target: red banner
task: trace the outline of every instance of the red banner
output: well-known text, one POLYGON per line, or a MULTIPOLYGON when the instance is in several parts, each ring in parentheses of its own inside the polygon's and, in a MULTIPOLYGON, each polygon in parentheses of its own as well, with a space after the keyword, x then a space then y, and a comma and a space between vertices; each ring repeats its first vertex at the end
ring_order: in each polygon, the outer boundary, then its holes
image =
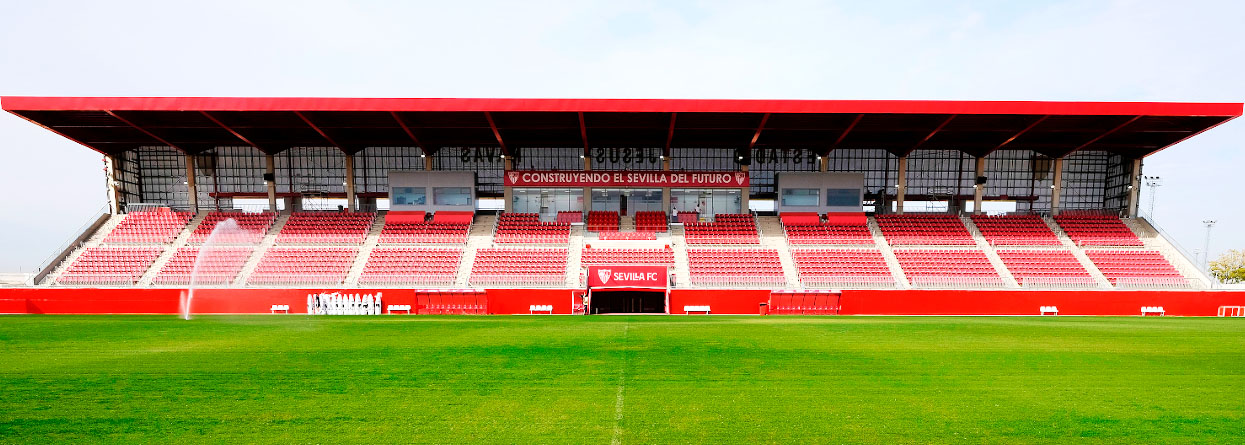
POLYGON ((511 187, 682 187, 705 188, 743 188, 749 186, 749 176, 747 172, 701 172, 647 171, 506 171, 504 177, 504 185, 511 187))
POLYGON ((621 265, 617 266, 589 266, 588 271, 588 287, 630 287, 653 288, 666 288, 668 283, 667 270, 666 266, 648 266, 621 265))

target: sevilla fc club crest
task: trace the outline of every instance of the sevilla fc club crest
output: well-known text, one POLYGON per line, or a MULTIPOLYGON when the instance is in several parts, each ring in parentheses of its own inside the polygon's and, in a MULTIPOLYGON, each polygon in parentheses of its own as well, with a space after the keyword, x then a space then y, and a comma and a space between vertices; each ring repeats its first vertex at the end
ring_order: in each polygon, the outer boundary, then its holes
POLYGON ((736 172, 735 175, 735 179, 738 185, 742 185, 747 178, 747 173, 743 172, 736 172))
POLYGON ((610 278, 611 274, 611 269, 600 269, 596 272, 598 273, 598 277, 603 284, 608 282, 610 278))
POLYGON ((519 173, 515 172, 509 172, 508 175, 509 179, 512 184, 516 183, 519 177, 519 173))

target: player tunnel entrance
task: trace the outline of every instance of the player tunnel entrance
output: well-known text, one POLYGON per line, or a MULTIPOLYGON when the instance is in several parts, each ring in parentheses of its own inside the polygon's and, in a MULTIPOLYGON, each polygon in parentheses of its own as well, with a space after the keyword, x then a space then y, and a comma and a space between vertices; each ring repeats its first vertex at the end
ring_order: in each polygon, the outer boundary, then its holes
POLYGON ((615 265, 613 266, 590 266, 587 271, 588 296, 586 307, 588 314, 629 313, 668 313, 669 299, 668 287, 669 271, 666 266, 634 265, 615 265))
POLYGON ((624 290, 602 289, 592 291, 590 295, 589 310, 591 314, 645 313, 667 313, 666 302, 666 293, 664 289, 630 289, 624 290))

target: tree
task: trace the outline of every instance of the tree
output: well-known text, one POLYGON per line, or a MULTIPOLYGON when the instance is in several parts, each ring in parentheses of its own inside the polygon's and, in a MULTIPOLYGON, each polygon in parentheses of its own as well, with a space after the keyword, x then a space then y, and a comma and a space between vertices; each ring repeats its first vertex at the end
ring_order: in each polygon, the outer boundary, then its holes
POLYGON ((1238 283, 1245 282, 1245 251, 1239 250, 1229 250, 1217 259, 1209 263, 1210 273, 1216 278, 1224 283, 1238 283))

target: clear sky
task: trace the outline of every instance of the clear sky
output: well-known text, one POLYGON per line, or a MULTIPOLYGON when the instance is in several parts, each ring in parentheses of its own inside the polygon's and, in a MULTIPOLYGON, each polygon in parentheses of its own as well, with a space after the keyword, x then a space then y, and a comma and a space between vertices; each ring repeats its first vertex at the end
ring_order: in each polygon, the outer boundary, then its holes
MULTIPOLYGON (((1041 100, 1201 101, 1238 102, 1245 100, 1245 47, 1239 30, 1245 21, 1245 1, 932 1, 928 2, 626 1, 379 2, 273 1, 113 1, 0 1, 0 95, 686 98, 1041 100)), ((101 156, 7 113, 0 117, 0 188, 0 272, 32 269, 106 203, 101 156)), ((1203 219, 1217 219, 1211 252, 1245 248, 1245 214, 1237 181, 1245 170, 1245 119, 1238 119, 1147 159, 1144 173, 1165 179, 1157 193, 1156 220, 1189 249, 1202 248, 1203 219)))

